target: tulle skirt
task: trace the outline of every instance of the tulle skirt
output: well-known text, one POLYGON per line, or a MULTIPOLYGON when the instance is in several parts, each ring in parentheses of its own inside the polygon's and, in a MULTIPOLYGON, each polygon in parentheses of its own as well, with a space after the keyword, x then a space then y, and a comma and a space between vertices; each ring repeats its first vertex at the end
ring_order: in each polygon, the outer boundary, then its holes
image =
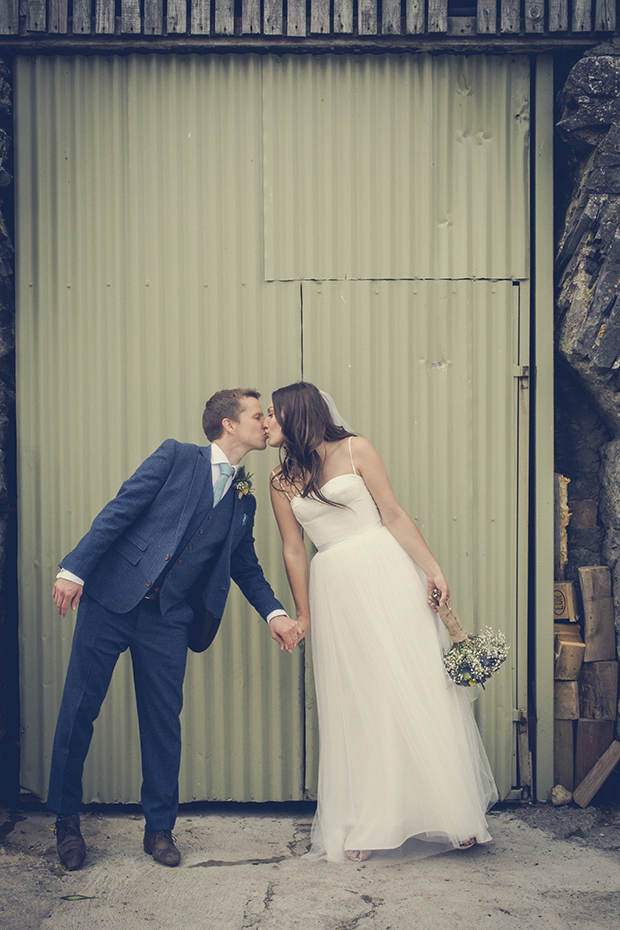
POLYGON ((382 526, 317 553, 311 563, 310 584, 313 659, 319 719, 320 744, 318 804, 308 857, 342 861, 345 850, 395 850, 411 837, 427 842, 428 853, 454 847, 474 836, 480 844, 491 840, 484 814, 497 799, 495 784, 471 709, 469 690, 455 686, 446 675, 441 658, 450 641, 440 620, 428 605, 425 576, 386 529, 382 526))

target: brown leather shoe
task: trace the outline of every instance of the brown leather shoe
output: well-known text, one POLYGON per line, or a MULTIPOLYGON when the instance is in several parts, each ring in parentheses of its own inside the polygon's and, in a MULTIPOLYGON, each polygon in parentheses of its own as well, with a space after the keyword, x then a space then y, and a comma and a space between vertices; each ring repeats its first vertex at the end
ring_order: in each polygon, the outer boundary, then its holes
POLYGON ((143 848, 146 853, 152 855, 154 859, 163 864, 173 867, 178 865, 181 859, 181 855, 176 847, 170 830, 150 832, 145 831, 143 848))
POLYGON ((61 865, 66 869, 71 871, 80 869, 86 857, 86 846, 80 830, 80 821, 79 814, 62 818, 56 822, 57 851, 61 865))

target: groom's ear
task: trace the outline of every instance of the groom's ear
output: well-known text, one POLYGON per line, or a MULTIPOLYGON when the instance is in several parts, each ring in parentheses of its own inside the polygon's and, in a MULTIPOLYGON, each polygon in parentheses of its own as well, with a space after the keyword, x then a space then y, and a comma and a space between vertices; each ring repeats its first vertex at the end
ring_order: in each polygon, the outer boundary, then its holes
POLYGON ((229 418, 224 418, 222 421, 222 428, 223 432, 222 435, 227 434, 231 435, 234 434, 236 422, 229 418))

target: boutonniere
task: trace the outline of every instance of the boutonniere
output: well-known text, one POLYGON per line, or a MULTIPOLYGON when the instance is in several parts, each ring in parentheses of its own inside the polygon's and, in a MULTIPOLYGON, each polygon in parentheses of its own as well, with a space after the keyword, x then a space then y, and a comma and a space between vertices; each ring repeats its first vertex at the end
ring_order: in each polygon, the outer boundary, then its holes
POLYGON ((237 493, 239 499, 253 492, 252 479, 252 474, 246 474, 244 469, 241 469, 233 483, 233 488, 237 493))

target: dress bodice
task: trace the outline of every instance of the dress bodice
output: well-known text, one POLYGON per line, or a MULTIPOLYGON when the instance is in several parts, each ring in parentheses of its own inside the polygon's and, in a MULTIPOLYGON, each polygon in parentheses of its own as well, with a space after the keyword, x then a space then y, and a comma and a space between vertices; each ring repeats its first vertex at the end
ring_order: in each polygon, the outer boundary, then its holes
POLYGON ((344 506, 337 507, 331 506, 314 497, 292 497, 291 504, 294 515, 319 551, 323 551, 352 537, 381 527, 382 523, 380 515, 375 503, 360 475, 350 473, 337 476, 326 482, 321 489, 326 498, 344 506))

